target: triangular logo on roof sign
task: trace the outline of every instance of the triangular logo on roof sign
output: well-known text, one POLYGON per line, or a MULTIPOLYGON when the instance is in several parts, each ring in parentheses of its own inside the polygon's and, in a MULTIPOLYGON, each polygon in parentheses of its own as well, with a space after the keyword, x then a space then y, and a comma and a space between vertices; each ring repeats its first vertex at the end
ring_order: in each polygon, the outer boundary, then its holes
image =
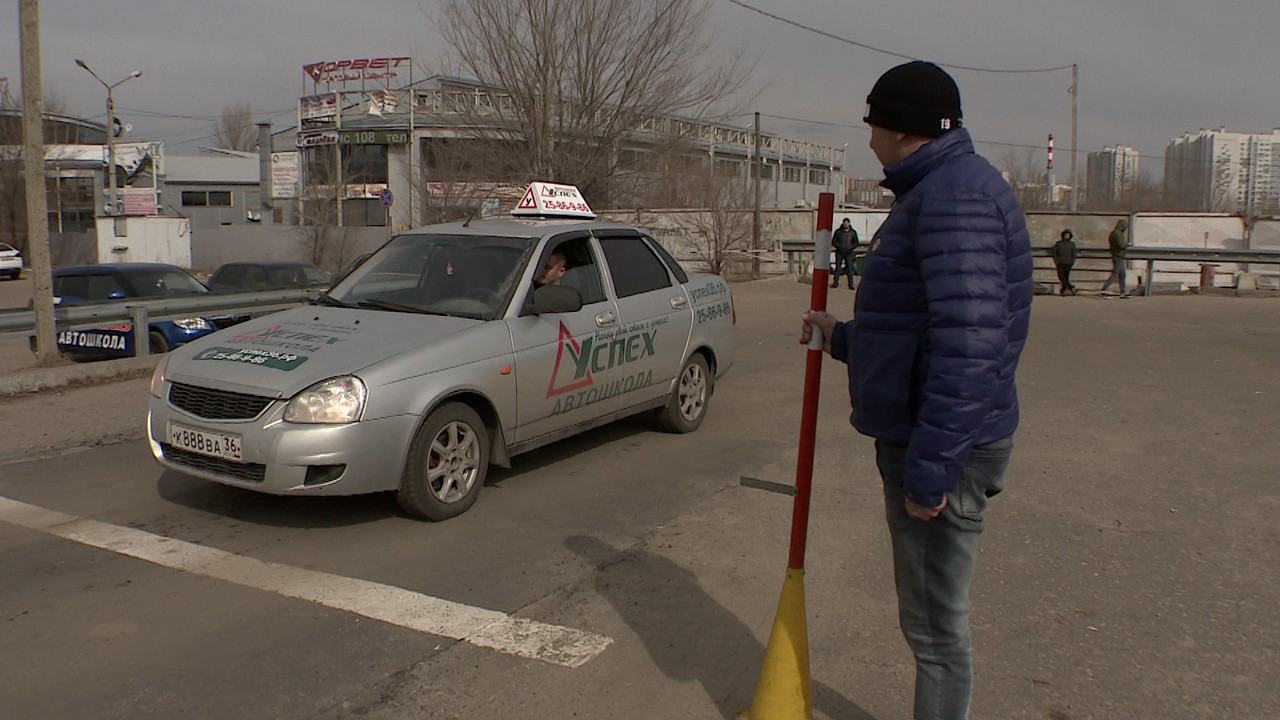
POLYGON ((592 219, 596 217, 576 186, 541 182, 532 182, 522 198, 521 202, 511 211, 513 216, 558 217, 592 219))
POLYGON ((531 185, 526 191, 521 200, 516 207, 516 210, 537 210, 537 204, 533 186, 531 185))

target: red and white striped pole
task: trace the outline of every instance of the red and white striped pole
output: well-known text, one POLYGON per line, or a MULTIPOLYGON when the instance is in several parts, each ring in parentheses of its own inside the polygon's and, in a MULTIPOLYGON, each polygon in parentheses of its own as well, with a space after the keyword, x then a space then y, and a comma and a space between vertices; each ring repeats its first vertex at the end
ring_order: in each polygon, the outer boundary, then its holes
MULTIPOLYGON (((806 546, 811 483, 813 474, 819 394, 825 339, 815 326, 806 354, 806 367, 796 477, 797 494, 794 503, 791 542, 788 568, 803 569, 806 546)), ((820 193, 819 198, 815 238, 813 283, 811 291, 811 309, 816 312, 826 311, 829 283, 834 207, 834 193, 820 193)))
MULTIPOLYGON (((739 715, 740 720, 812 720, 812 698, 803 577, 815 449, 820 380, 825 340, 816 326, 807 348, 800 435, 789 559, 778 608, 751 708, 739 715)), ((810 306, 815 311, 826 311, 834 209, 834 193, 821 193, 819 197, 810 306)))
POLYGON ((1052 206, 1054 202, 1054 190, 1055 180, 1053 164, 1054 152, 1054 136, 1050 133, 1048 136, 1048 145, 1047 150, 1048 154, 1047 167, 1046 188, 1047 194, 1046 199, 1048 204, 1052 206))

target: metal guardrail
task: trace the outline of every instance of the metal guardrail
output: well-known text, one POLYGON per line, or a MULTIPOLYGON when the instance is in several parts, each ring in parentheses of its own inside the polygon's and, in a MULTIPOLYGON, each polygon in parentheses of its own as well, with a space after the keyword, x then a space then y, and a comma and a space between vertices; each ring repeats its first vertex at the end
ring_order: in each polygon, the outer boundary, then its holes
MULTIPOLYGON (((1160 261, 1180 262, 1266 264, 1280 264, 1280 250, 1252 249, 1224 249, 1181 247, 1149 247, 1131 246, 1124 252, 1124 259, 1132 261, 1142 261, 1146 263, 1146 278, 1154 277, 1155 263, 1160 261)), ((779 249, 788 256, 788 272, 793 272, 793 258, 798 255, 813 254, 814 244, 813 240, 783 240, 779 242, 779 249)), ((1110 259, 1111 253, 1107 248, 1093 247, 1078 247, 1076 257, 1086 259, 1110 259)), ((1033 257, 1052 257, 1052 246, 1032 246, 1033 257)))
MULTIPOLYGON (((98 303, 55 307, 55 327, 57 331, 83 329, 127 321, 133 324, 135 347, 146 347, 148 324, 154 320, 174 320, 192 317, 206 317, 227 314, 263 314, 306 304, 319 295, 321 291, 297 289, 230 294, 204 294, 151 299, 127 299, 98 303)), ((0 339, 15 337, 29 337, 35 334, 35 310, 0 311, 0 339)))

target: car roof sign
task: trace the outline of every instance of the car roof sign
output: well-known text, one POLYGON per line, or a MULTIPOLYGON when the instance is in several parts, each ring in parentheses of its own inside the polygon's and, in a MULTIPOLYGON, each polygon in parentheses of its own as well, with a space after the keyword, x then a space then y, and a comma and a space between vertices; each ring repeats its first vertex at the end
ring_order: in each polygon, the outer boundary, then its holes
POLYGON ((517 217, 570 217, 592 219, 596 217, 576 186, 542 182, 532 182, 510 215, 517 217))

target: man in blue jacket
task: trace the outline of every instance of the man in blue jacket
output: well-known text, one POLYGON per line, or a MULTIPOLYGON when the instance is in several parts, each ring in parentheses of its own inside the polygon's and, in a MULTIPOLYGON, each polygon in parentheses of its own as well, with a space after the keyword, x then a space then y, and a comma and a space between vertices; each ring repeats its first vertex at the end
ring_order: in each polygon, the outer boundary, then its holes
POLYGON ((871 126, 870 146, 885 169, 882 185, 896 194, 894 206, 870 243, 851 322, 838 322, 829 313, 805 313, 801 343, 807 343, 816 326, 830 355, 848 364, 853 427, 874 439, 892 545, 901 630, 916 659, 915 720, 962 720, 967 717, 971 693, 970 588, 977 560, 977 542, 988 500, 1002 490, 1019 416, 1014 373, 1027 336, 1033 287, 1029 236, 1017 200, 997 170, 975 152, 968 130, 962 129, 960 93, 950 75, 934 64, 917 61, 891 68, 874 84, 863 119, 871 126))

